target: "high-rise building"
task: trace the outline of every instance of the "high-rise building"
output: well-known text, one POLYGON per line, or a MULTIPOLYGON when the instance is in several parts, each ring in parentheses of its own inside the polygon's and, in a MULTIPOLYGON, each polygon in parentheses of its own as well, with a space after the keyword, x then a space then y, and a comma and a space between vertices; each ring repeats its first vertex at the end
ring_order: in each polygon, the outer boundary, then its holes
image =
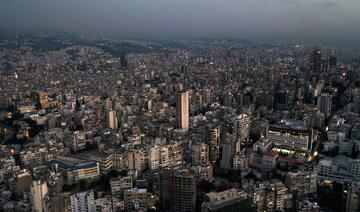
POLYGON ((192 160, 192 164, 193 166, 204 165, 208 165, 209 163, 209 147, 207 144, 203 143, 196 143, 191 146, 192 153, 191 151, 192 160))
POLYGON ((205 142, 208 144, 209 148, 209 160, 211 163, 215 163, 219 158, 220 150, 220 126, 215 126, 217 127, 208 127, 206 128, 205 137, 205 142))
POLYGON ((274 201, 275 205, 275 209, 280 210, 285 208, 286 206, 286 202, 290 200, 292 197, 292 195, 282 182, 275 182, 277 181, 273 182, 271 186, 273 191, 275 191, 275 197, 274 201))
POLYGON ((274 93, 274 103, 275 109, 280 110, 286 110, 292 103, 292 92, 288 89, 278 88, 274 93))
POLYGON ((240 144, 243 143, 247 142, 248 138, 249 138, 250 128, 250 116, 247 114, 243 113, 236 117, 235 116, 234 127, 234 132, 236 140, 237 145, 236 150, 237 153, 240 152, 240 144))
POLYGON ((324 93, 319 96, 318 95, 317 102, 317 108, 321 113, 325 114, 326 117, 329 117, 331 113, 332 97, 330 94, 324 93))
POLYGON ((70 196, 71 206, 71 211, 74 212, 91 212, 95 211, 94 208, 94 202, 95 204, 94 196, 94 192, 92 191, 87 191, 79 193, 70 196))
POLYGON ((133 149, 128 154, 128 161, 129 165, 128 165, 130 170, 135 170, 139 172, 141 172, 145 169, 147 168, 148 162, 148 151, 144 149, 137 149, 139 150, 133 149))
POLYGON ((180 142, 176 143, 172 143, 164 145, 156 145, 149 148, 148 155, 148 162, 149 168, 153 171, 157 171, 162 168, 168 167, 177 166, 181 164, 183 159, 183 144, 180 142))
POLYGON ((285 183, 286 187, 293 193, 302 194, 308 195, 306 194, 312 194, 316 193, 317 189, 317 181, 318 179, 317 172, 314 172, 313 169, 304 169, 306 168, 298 170, 297 171, 287 172, 285 176, 285 183))
POLYGON ((177 121, 178 128, 185 130, 187 130, 189 127, 189 92, 187 91, 183 91, 178 94, 176 103, 177 121))
POLYGON ((360 183, 358 182, 351 182, 350 184, 349 182, 348 189, 346 203, 346 212, 355 212, 359 211, 360 205, 360 183))
POLYGON ((48 99, 48 94, 47 92, 37 91, 33 91, 32 93, 31 91, 31 96, 35 101, 38 106, 42 109, 46 109, 50 107, 49 98, 48 99))
POLYGON ((211 90, 207 88, 206 87, 203 91, 203 95, 202 93, 203 98, 202 98, 204 103, 207 104, 211 102, 211 90))
POLYGON ((170 178, 170 207, 174 210, 172 211, 181 212, 188 212, 195 211, 195 209, 196 203, 195 205, 196 197, 196 179, 194 176, 187 172, 183 172, 182 170, 176 170, 172 175, 170 178))
POLYGON ((26 170, 22 170, 17 176, 17 193, 21 195, 24 192, 29 191, 30 188, 33 182, 33 179, 31 173, 25 169, 26 170))
POLYGON ((195 175, 191 174, 189 169, 173 168, 165 169, 161 172, 160 184, 160 197, 162 209, 163 211, 186 212, 194 212, 196 208, 196 180, 195 175))
POLYGON ((109 112, 108 110, 107 123, 109 128, 114 129, 118 129, 118 121, 116 111, 112 110, 110 110, 109 112))
POLYGON ((332 55, 331 57, 330 55, 329 62, 329 66, 332 67, 336 67, 337 65, 337 57, 332 55))
POLYGON ((240 143, 239 142, 235 142, 235 140, 234 136, 230 135, 226 135, 226 136, 222 142, 221 145, 221 157, 220 164, 221 168, 227 169, 231 169, 233 164, 233 159, 236 154, 236 143, 240 143))
POLYGON ((176 166, 181 165, 183 161, 184 145, 186 143, 180 142, 175 142, 177 143, 172 143, 168 145, 169 151, 169 162, 170 166, 176 166))
POLYGON ((82 131, 76 131, 73 133, 73 137, 71 141, 72 141, 71 145, 69 145, 74 152, 79 151, 85 149, 86 145, 86 136, 84 132, 82 131))
POLYGON ((46 183, 42 183, 41 181, 33 181, 33 183, 31 187, 31 194, 33 206, 33 210, 37 212, 41 212, 46 211, 46 208, 45 197, 48 193, 48 188, 46 183))
POLYGON ((322 71, 321 70, 322 64, 322 50, 318 48, 315 48, 312 53, 310 59, 310 65, 311 71, 318 72, 322 71))
POLYGON ((128 58, 126 54, 124 53, 122 54, 121 55, 120 61, 121 65, 121 66, 123 69, 127 69, 128 67, 128 58))
POLYGON ((169 166, 169 148, 166 146, 161 146, 157 145, 152 147, 149 149, 149 167, 152 171, 156 171, 163 167, 165 167, 169 166))
POLYGON ((253 199, 253 203, 255 203, 257 207, 258 211, 271 211, 284 210, 289 205, 288 203, 292 201, 292 195, 282 182, 277 180, 272 180, 274 181, 254 185, 253 199))

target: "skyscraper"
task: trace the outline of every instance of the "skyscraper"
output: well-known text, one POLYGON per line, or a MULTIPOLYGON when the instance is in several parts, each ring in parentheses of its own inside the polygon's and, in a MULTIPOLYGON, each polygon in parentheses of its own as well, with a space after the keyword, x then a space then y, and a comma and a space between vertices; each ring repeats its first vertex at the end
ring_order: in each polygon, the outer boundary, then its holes
POLYGON ((166 168, 161 171, 159 184, 160 192, 160 199, 162 211, 187 212, 191 212, 195 211, 196 205, 195 206, 196 196, 196 180, 195 175, 191 174, 189 169, 177 167, 175 168, 166 168))
POLYGON ((322 96, 318 96, 317 101, 317 108, 320 112, 325 114, 326 117, 329 117, 331 113, 332 97, 332 96, 326 93, 324 93, 320 95, 322 96))
POLYGON ((329 66, 332 67, 336 67, 337 65, 337 58, 335 54, 335 50, 333 49, 331 53, 331 55, 329 59, 329 66))
POLYGON ((234 147, 232 139, 228 138, 224 140, 221 145, 222 147, 222 156, 220 162, 220 167, 224 169, 231 169, 232 167, 233 160, 234 154, 234 147))
POLYGON ((337 57, 333 55, 331 57, 330 55, 329 62, 329 66, 332 67, 336 67, 337 65, 337 57))
POLYGON ((126 54, 124 53, 122 54, 121 55, 120 61, 121 65, 121 66, 123 69, 127 69, 128 67, 128 58, 126 54))
POLYGON ((292 102, 291 93, 288 89, 283 89, 280 87, 279 87, 275 90, 274 95, 274 101, 275 105, 274 105, 276 110, 286 110, 291 103, 292 102))
MULTIPOLYGON (((243 113, 236 117, 235 116, 234 127, 234 132, 237 144, 238 143, 240 143, 236 145, 239 145, 247 141, 249 137, 250 129, 250 116, 247 114, 243 113)), ((240 151, 239 147, 236 147, 236 152, 238 152, 240 151)))
POLYGON ((118 129, 118 121, 116 113, 116 111, 112 110, 111 109, 108 113, 108 127, 112 129, 118 129))
POLYGON ((205 135, 205 140, 209 147, 209 160, 211 163, 215 163, 219 158, 220 148, 220 126, 215 126, 217 127, 207 127, 206 130, 205 135))
POLYGON ((178 128, 180 129, 187 130, 189 127, 189 92, 187 91, 183 91, 178 94, 176 104, 177 120, 178 128))
POLYGON ((187 171, 189 170, 175 170, 172 174, 170 178, 170 207, 173 211, 180 212, 190 212, 195 211, 196 203, 195 205, 196 197, 196 178, 187 171))
POLYGON ((317 72, 321 71, 322 61, 322 50, 318 48, 315 48, 312 53, 311 56, 310 61, 310 65, 311 71, 317 72))

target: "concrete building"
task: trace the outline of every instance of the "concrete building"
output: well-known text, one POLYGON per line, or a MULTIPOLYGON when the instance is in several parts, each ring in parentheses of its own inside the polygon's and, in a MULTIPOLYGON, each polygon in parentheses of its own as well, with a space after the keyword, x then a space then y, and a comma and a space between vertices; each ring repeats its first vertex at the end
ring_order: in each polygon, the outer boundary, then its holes
POLYGON ((47 211, 46 202, 45 198, 48 193, 48 188, 46 183, 42 183, 41 181, 33 181, 33 183, 31 187, 31 194, 33 210, 36 212, 43 212, 47 211))
POLYGON ((112 110, 110 110, 109 112, 108 110, 107 121, 108 128, 112 129, 116 129, 114 130, 118 129, 118 120, 116 111, 112 110))
POLYGON ((326 117, 329 117, 331 113, 332 101, 332 96, 330 94, 324 93, 319 96, 318 95, 317 102, 317 107, 318 111, 324 114, 325 114, 326 117))
POLYGON ((220 192, 212 192, 205 195, 205 200, 202 204, 201 209, 202 212, 230 212, 245 211, 249 211, 249 212, 253 211, 256 212, 255 207, 252 206, 251 202, 248 198, 247 194, 244 192, 237 191, 236 189, 229 189, 231 190, 227 190, 220 192))
POLYGON ((112 195, 118 197, 122 197, 124 193, 125 190, 132 189, 133 187, 133 177, 129 176, 125 176, 127 177, 121 177, 113 178, 110 180, 110 184, 112 195))
POLYGON ((82 160, 77 158, 65 157, 57 157, 56 159, 48 161, 48 164, 56 169, 57 169, 63 174, 65 181, 66 184, 71 185, 77 183, 81 180, 88 180, 92 181, 100 176, 100 168, 99 163, 82 160))
POLYGON ((74 142, 73 145, 74 145, 73 148, 74 151, 77 151, 85 149, 86 145, 86 136, 84 132, 80 131, 75 131, 73 135, 74 142))
POLYGON ((39 107, 39 108, 44 109, 46 109, 50 107, 49 99, 48 94, 47 92, 37 91, 30 92, 32 97, 35 101, 39 107))
POLYGON ((289 120, 282 120, 275 124, 270 126, 268 134, 269 141, 273 143, 280 151, 298 151, 307 152, 311 150, 312 148, 313 139, 314 135, 313 134, 313 130, 308 128, 302 122, 289 120))
POLYGON ((148 162, 148 151, 144 149, 134 149, 130 151, 129 151, 128 155, 129 167, 130 170, 136 170, 139 172, 141 172, 147 168, 148 162))
POLYGON ((22 170, 17 176, 17 193, 22 196, 23 192, 29 191, 32 184, 33 184, 33 180, 32 176, 30 172, 26 170, 22 170))
POLYGON ((92 191, 86 191, 84 192, 78 193, 70 196, 71 206, 71 211, 74 212, 94 212, 95 210, 95 205, 94 192, 92 191))
POLYGON ((358 182, 353 182, 348 184, 348 187, 346 201, 346 212, 355 212, 359 211, 360 205, 360 183, 358 182))
MULTIPOLYGON (((240 142, 239 144, 247 142, 250 132, 250 126, 251 124, 249 115, 245 113, 241 114, 236 117, 235 116, 234 125, 234 133, 236 140, 236 142, 240 142)), ((237 147, 237 152, 239 152, 240 151, 240 147, 237 147)))
POLYGON ((176 107, 177 127, 180 129, 184 130, 188 130, 189 126, 189 93, 188 91, 184 91, 180 93, 179 92, 177 96, 176 107))
POLYGON ((176 212, 194 212, 196 208, 196 179, 195 175, 191 174, 190 170, 186 169, 176 168, 169 168, 171 169, 166 169, 162 171, 161 175, 160 186, 160 195, 161 207, 164 212, 170 210, 176 212))
POLYGON ((311 54, 310 61, 310 67, 312 71, 316 72, 320 72, 322 70, 321 66, 322 68, 322 50, 318 48, 315 48, 311 54))
POLYGON ((192 164, 193 166, 204 165, 208 165, 209 163, 209 148, 207 144, 203 143, 194 143, 191 148, 192 164))
POLYGON ((317 170, 318 176, 320 180, 332 181, 343 182, 360 182, 360 159, 352 159, 342 155, 340 155, 333 158, 325 158, 319 161, 318 165, 317 166, 317 170))
POLYGON ((227 169, 231 169, 232 168, 233 160, 234 155, 235 157, 234 141, 231 140, 231 138, 227 139, 226 139, 222 142, 221 147, 222 150, 220 164, 221 168, 227 169))
POLYGON ((90 160, 95 162, 99 164, 100 170, 100 174, 105 174, 109 173, 112 169, 113 165, 113 154, 109 154, 97 152, 98 151, 94 151, 90 153, 90 157, 89 158, 90 160))
POLYGON ((251 167, 267 172, 274 170, 276 168, 277 160, 278 156, 279 158, 279 153, 275 152, 271 151, 273 152, 265 152, 261 153, 257 152, 251 152, 250 155, 249 160, 251 167))
POLYGON ((162 168, 176 166, 182 164, 183 158, 183 144, 180 142, 174 142, 167 144, 157 145, 150 147, 148 151, 148 162, 149 168, 153 171, 158 171, 162 168))
POLYGON ((169 150, 168 146, 164 145, 164 146, 155 145, 149 149, 149 168, 153 171, 157 171, 161 168, 166 167, 168 167, 170 163, 169 158, 169 150))
POLYGON ((125 211, 146 211, 150 208, 155 209, 157 199, 154 195, 150 193, 145 189, 142 189, 134 188, 132 189, 126 190, 124 191, 124 195, 125 211))
POLYGON ((183 172, 178 170, 171 175, 170 180, 170 208, 177 212, 184 211, 182 212, 189 211, 195 211, 196 191, 196 181, 195 177, 187 172, 183 172))
POLYGON ((215 126, 217 127, 208 127, 206 128, 205 137, 205 143, 208 144, 209 148, 209 159, 210 163, 214 163, 219 160, 220 150, 220 126, 215 126))
POLYGON ((291 172, 287 172, 285 176, 285 184, 288 189, 293 193, 296 193, 305 195, 309 194, 313 194, 317 192, 317 184, 318 178, 317 173, 312 170, 314 169, 302 169, 295 171, 291 172))

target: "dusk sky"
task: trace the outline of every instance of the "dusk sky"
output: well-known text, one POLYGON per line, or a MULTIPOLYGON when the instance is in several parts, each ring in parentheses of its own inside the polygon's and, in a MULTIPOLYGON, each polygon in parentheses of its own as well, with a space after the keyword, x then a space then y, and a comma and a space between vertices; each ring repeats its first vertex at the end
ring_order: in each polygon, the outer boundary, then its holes
POLYGON ((22 27, 48 27, 81 33, 98 33, 122 35, 177 37, 232 37, 252 39, 264 39, 268 40, 275 39, 302 39, 306 40, 317 39, 339 38, 351 40, 360 36, 360 0, 355 0, 0 0, 0 25, 22 27))

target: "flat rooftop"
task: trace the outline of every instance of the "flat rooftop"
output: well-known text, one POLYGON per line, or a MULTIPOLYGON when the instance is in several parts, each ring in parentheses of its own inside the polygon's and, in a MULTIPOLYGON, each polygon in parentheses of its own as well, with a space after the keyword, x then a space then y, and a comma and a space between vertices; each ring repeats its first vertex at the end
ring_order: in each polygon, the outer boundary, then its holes
POLYGON ((270 126, 269 129, 277 129, 290 130, 302 132, 309 131, 310 129, 306 126, 304 122, 297 120, 281 120, 277 122, 277 123, 270 126))

